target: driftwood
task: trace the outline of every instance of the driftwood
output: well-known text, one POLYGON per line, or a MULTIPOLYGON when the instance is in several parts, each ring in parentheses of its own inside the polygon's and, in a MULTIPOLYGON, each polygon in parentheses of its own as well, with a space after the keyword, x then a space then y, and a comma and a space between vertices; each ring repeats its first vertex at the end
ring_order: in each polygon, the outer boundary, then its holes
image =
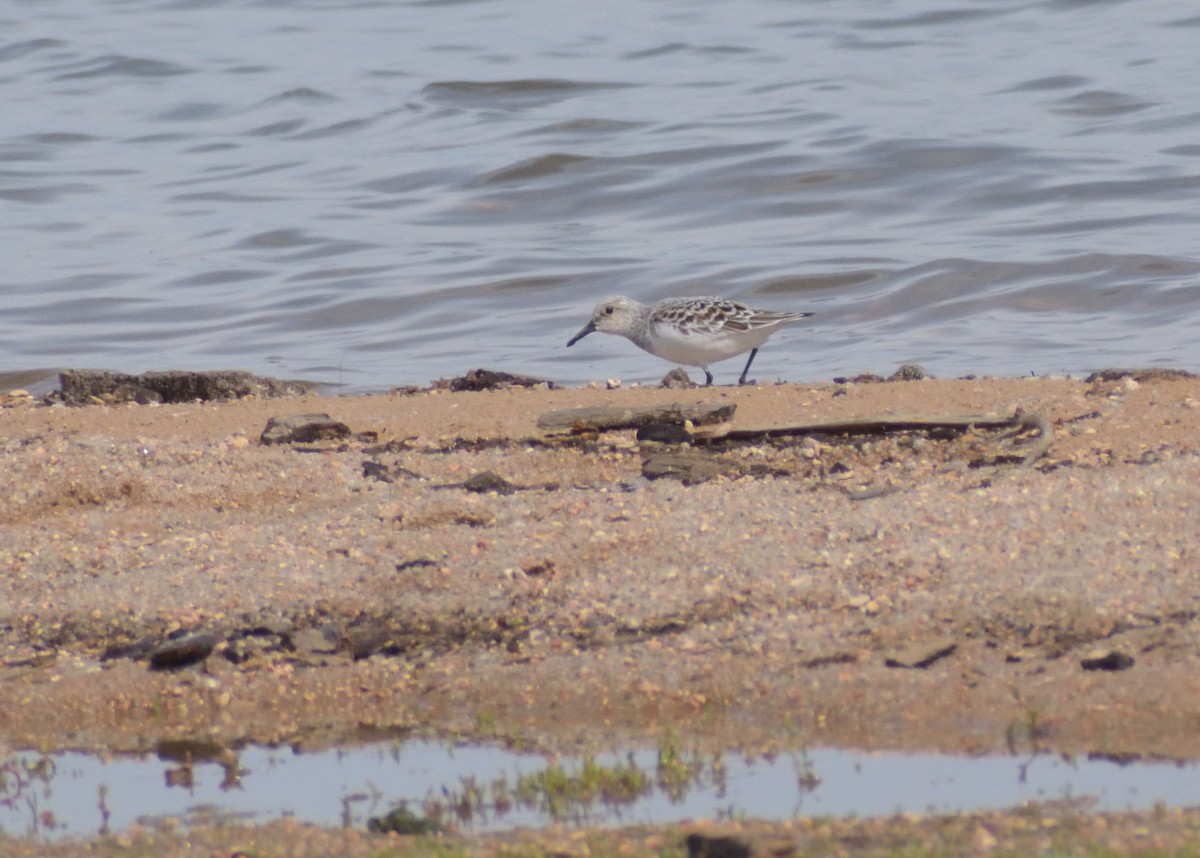
POLYGON ((709 439, 716 441, 754 441, 768 438, 801 435, 877 435, 898 432, 925 431, 965 432, 976 429, 1007 430, 1001 437, 1008 438, 1031 431, 1039 433, 1037 439, 1019 460, 1022 466, 1031 464, 1047 452, 1053 442, 1053 428, 1042 415, 1017 413, 1009 417, 974 415, 936 417, 916 416, 900 418, 875 418, 795 424, 767 427, 733 429, 709 439))
POLYGON ((651 423, 670 423, 681 424, 688 420, 697 426, 730 421, 736 408, 735 404, 694 404, 672 403, 663 405, 637 406, 594 406, 550 411, 541 415, 538 420, 538 427, 544 430, 568 430, 580 427, 599 430, 636 429, 651 423))
POLYGON ((732 428, 730 424, 736 406, 732 404, 691 405, 674 403, 668 405, 632 407, 602 406, 551 411, 539 416, 538 425, 544 430, 600 430, 639 429, 656 424, 682 424, 688 420, 697 428, 691 434, 693 442, 753 442, 775 437, 818 435, 883 435, 901 432, 940 432, 957 434, 975 430, 1004 430, 998 437, 1006 440, 1033 431, 1037 435, 1022 452, 1013 454, 1021 466, 1028 466, 1043 456, 1053 444, 1053 428, 1042 415, 1018 413, 1007 417, 983 415, 888 417, 790 424, 762 427, 732 428))
POLYGON ((973 415, 956 416, 915 416, 896 418, 867 418, 838 421, 830 421, 732 429, 722 436, 720 440, 759 440, 763 438, 818 434, 827 435, 864 435, 911 431, 929 431, 944 430, 961 432, 973 429, 1003 429, 1016 427, 1021 417, 1004 417, 973 415))

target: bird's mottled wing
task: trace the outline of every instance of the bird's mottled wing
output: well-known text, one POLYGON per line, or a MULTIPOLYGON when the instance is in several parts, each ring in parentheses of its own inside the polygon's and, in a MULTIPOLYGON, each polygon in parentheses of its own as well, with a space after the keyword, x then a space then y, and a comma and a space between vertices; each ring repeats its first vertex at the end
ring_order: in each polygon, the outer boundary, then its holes
POLYGON ((669 325, 685 335, 700 334, 710 335, 723 332, 732 333, 743 332, 753 326, 754 311, 741 303, 717 298, 690 298, 662 302, 652 313, 651 325, 669 325))

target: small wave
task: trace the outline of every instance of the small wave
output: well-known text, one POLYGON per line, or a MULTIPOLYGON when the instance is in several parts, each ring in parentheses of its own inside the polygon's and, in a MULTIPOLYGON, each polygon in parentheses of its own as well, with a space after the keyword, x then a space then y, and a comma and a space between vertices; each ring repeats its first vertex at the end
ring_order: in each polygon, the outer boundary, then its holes
POLYGON ((17 59, 36 52, 62 46, 66 43, 56 39, 42 38, 12 43, 0 48, 0 62, 5 62, 17 59))
POLYGON ((485 175, 481 180, 483 184, 498 184, 523 181, 562 172, 572 166, 594 160, 587 157, 562 153, 553 153, 518 162, 485 175))
POLYGON ((107 55, 72 65, 81 69, 57 75, 56 80, 70 80, 112 76, 135 77, 161 77, 188 74, 190 70, 177 64, 148 59, 115 55, 107 55))

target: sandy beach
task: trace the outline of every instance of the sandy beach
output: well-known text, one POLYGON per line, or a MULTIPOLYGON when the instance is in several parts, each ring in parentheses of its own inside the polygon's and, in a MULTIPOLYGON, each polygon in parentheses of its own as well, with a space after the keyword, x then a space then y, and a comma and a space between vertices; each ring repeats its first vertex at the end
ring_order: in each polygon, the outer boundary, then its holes
MULTIPOLYGON (((1200 379, 1145 373, 1086 380, 1057 378, 938 380, 699 389, 431 390, 345 398, 305 396, 212 403, 47 407, 20 396, 3 399, 0 440, 0 749, 146 751, 164 739, 202 739, 224 746, 278 742, 314 747, 388 735, 460 736, 562 752, 652 746, 671 735, 691 748, 756 753, 807 746, 983 753, 1052 752, 1180 759, 1200 758, 1200 643, 1194 623, 1200 598, 1200 379), (558 408, 733 403, 732 429, 914 417, 1038 417, 1051 436, 982 428, 796 434, 673 445, 637 440, 633 430, 545 432, 537 418, 558 408), (320 412, 347 426, 339 440, 263 445, 259 438, 270 418, 320 412), (649 479, 648 461, 678 455, 695 471, 649 479), (170 641, 198 642, 196 665, 171 669, 170 641)), ((738 827, 749 838, 780 837, 827 854, 886 854, 886 845, 946 837, 943 855, 1060 843, 1066 813, 1079 846, 1127 850, 1197 846, 1193 813, 1098 815, 1045 809, 1033 823, 1019 812, 968 817, 738 827)), ((343 854, 430 854, 424 841, 281 824, 170 833, 143 832, 88 844, 98 854, 343 854)), ((678 828, 645 831, 523 834, 455 841, 466 854, 543 854, 686 854, 678 828)), ((11 842, 20 855, 73 854, 67 846, 11 842)))

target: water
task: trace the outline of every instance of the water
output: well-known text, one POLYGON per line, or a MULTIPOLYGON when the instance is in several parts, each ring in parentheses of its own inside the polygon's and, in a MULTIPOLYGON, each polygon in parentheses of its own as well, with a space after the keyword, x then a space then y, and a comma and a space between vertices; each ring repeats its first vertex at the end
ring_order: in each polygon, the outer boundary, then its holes
MULTIPOLYGON (((79 753, 63 753, 44 758, 30 752, 8 760, 31 766, 49 760, 43 771, 19 790, 11 773, 0 796, 0 834, 53 838, 121 831, 136 822, 152 825, 171 819, 185 824, 221 820, 260 822, 288 816, 319 825, 365 827, 367 818, 384 814, 399 801, 421 815, 429 798, 443 802, 463 794, 463 783, 476 783, 485 795, 472 816, 455 822, 474 831, 493 831, 563 822, 578 824, 666 823, 725 816, 781 820, 809 816, 887 816, 898 812, 944 814, 1008 808, 1030 801, 1073 800, 1096 812, 1200 805, 1200 780, 1195 763, 1143 762, 1120 764, 1107 760, 1048 756, 967 758, 927 754, 867 753, 822 749, 753 761, 731 753, 713 760, 683 760, 691 769, 686 781, 663 777, 655 751, 596 758, 604 766, 633 763, 656 784, 631 801, 576 803, 554 815, 537 799, 496 813, 491 783, 502 777, 511 789, 521 776, 543 771, 551 762, 542 756, 479 746, 454 748, 416 740, 401 744, 298 754, 286 749, 251 747, 238 753, 237 764, 195 763, 190 784, 173 783, 168 775, 179 763, 155 758, 102 759, 79 753)), ((579 759, 555 762, 571 774, 581 771, 579 759)))
MULTIPOLYGON (((0 11, 0 373, 82 366, 123 370, 237 368, 370 390, 458 374, 477 365, 532 373, 573 384, 596 378, 656 381, 668 367, 622 341, 594 337, 564 349, 598 298, 617 291, 645 299, 710 292, 819 315, 774 338, 755 363, 759 378, 821 379, 915 360, 936 374, 1078 372, 1114 365, 1198 367, 1200 122, 1193 85, 1200 76, 1200 15, 1185 4, 1152 0, 895 0, 665 0, 564 6, 555 0, 336 0, 10 0, 0 11)), ((717 368, 720 382, 738 372, 733 361, 717 368)))

